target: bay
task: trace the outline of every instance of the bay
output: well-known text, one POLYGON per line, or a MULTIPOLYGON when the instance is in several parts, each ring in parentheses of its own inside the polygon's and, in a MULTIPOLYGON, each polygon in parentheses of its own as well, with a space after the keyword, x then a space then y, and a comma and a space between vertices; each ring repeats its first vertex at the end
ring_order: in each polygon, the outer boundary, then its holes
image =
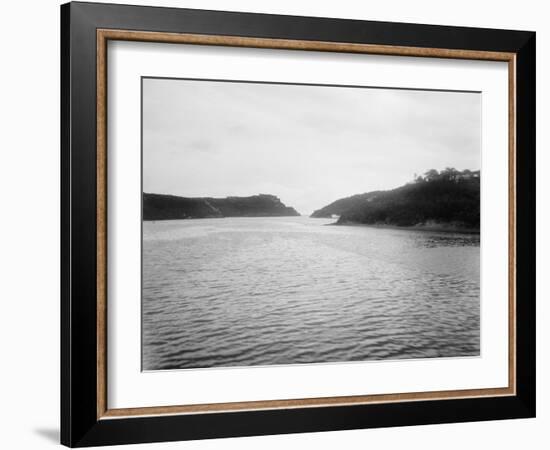
POLYGON ((143 370, 149 370, 339 362, 389 359, 478 356, 480 349, 480 316, 479 283, 480 245, 479 235, 359 226, 330 226, 333 220, 302 217, 231 218, 143 222, 142 361, 143 370))

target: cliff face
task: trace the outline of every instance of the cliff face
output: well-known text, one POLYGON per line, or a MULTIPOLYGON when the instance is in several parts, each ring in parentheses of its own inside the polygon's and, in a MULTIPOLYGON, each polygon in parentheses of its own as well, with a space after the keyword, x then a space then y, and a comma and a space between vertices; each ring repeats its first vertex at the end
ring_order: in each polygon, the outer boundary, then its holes
POLYGON ((463 228, 473 230, 479 230, 480 222, 480 178, 470 178, 468 179, 440 179, 428 181, 423 180, 388 191, 378 191, 342 199, 315 212, 312 217, 330 217, 321 215, 328 212, 339 215, 338 224, 351 224, 355 223, 403 226, 417 226, 435 224, 450 225, 458 229, 463 228))
POLYGON ((210 197, 190 198, 159 194, 143 193, 143 220, 160 220, 202 218, 240 217, 298 216, 300 215, 294 208, 285 206, 276 196, 263 194, 247 197, 208 198, 210 197))

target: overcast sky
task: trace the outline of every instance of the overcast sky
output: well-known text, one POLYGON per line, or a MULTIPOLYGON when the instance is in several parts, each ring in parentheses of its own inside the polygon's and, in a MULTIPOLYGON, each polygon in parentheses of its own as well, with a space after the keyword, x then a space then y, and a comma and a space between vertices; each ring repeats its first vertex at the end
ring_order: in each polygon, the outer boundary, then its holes
POLYGON ((181 80, 143 79, 143 192, 170 194, 191 197, 206 196, 217 197, 254 195, 260 193, 277 195, 286 206, 293 206, 303 215, 340 198, 373 190, 394 188, 412 180, 413 174, 447 167, 476 170, 480 168, 481 132, 481 95, 477 93, 440 92, 378 89, 181 80))

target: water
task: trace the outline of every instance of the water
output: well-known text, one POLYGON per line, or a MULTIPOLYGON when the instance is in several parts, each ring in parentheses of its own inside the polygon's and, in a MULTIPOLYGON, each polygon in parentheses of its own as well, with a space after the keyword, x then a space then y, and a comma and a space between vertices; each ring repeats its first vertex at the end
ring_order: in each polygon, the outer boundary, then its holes
POLYGON ((302 217, 280 218, 236 218, 143 222, 143 256, 142 341, 143 369, 148 370, 332 362, 412 358, 471 356, 479 355, 480 338, 479 267, 479 235, 457 234, 355 226, 324 226, 334 220, 302 217))

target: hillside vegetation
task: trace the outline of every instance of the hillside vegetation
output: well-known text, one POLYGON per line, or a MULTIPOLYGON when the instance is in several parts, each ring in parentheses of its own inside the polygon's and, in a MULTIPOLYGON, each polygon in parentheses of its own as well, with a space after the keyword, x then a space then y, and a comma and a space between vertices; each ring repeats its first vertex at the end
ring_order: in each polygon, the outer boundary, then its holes
POLYGON ((414 181, 398 188, 386 191, 377 191, 353 196, 338 200, 315 212, 311 217, 329 217, 333 214, 340 216, 336 224, 362 224, 408 226, 438 226, 479 230, 480 220, 480 173, 467 170, 462 172, 449 168, 440 173, 435 170, 430 170, 423 176, 415 177, 414 181))
POLYGON ((316 218, 330 218, 334 215, 339 216, 357 205, 360 205, 373 198, 384 191, 374 191, 369 193, 358 194, 337 200, 322 208, 315 211, 311 214, 311 217, 316 218))
POLYGON ((143 193, 143 220, 159 220, 205 218, 240 217, 285 216, 298 216, 299 214, 294 208, 285 206, 276 196, 264 194, 246 197, 231 197, 221 198, 199 197, 192 198, 161 194, 143 193))

